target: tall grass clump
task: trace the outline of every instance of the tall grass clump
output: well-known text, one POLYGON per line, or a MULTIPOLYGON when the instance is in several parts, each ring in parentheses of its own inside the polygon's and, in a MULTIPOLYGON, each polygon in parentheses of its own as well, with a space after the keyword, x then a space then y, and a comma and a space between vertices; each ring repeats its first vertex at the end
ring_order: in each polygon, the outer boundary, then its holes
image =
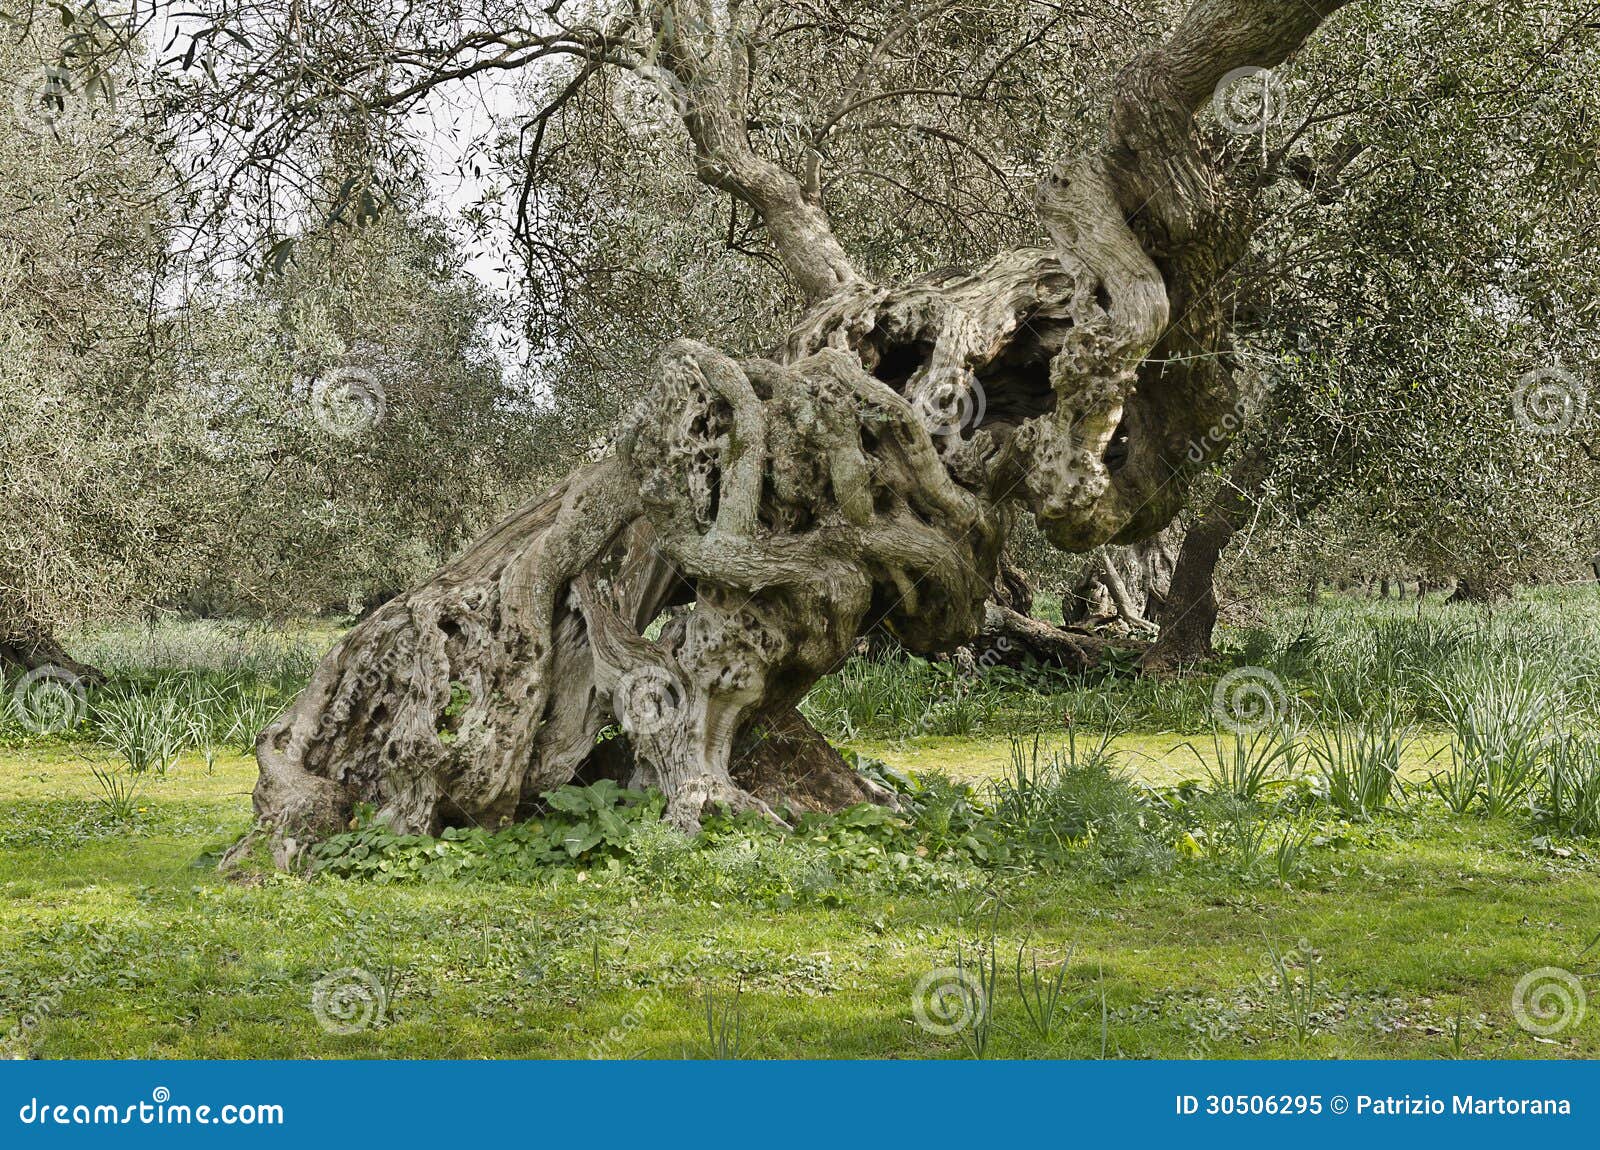
POLYGON ((189 726, 188 717, 180 700, 170 694, 145 692, 123 685, 101 693, 94 702, 93 717, 103 743, 118 755, 132 775, 152 773, 163 777, 184 748, 189 726))
POLYGON ((1436 599, 1404 602, 1339 595, 1324 596, 1310 617, 1302 606, 1285 600, 1267 608, 1256 626, 1224 630, 1224 643, 1242 652, 1244 664, 1264 667, 1303 689, 1296 693, 1311 701, 1314 720, 1325 724, 1393 709, 1404 723, 1450 725, 1448 700, 1433 684, 1465 682, 1485 674, 1485 669, 1521 666, 1529 673, 1560 684, 1570 706, 1591 714, 1600 709, 1600 617, 1592 588, 1533 589, 1487 613, 1436 599))
POLYGON ((1528 805, 1541 777, 1543 759, 1553 725, 1560 718, 1563 704, 1559 693, 1545 676, 1519 658, 1500 668, 1482 662, 1466 666, 1450 680, 1430 679, 1450 731, 1450 766, 1429 779, 1434 792, 1458 815, 1476 807, 1489 817, 1502 817, 1528 805))
POLYGON ((137 796, 140 784, 137 776, 116 770, 90 766, 91 773, 100 791, 97 804, 110 820, 125 826, 130 825, 135 821, 137 810, 137 796))
POLYGON ((257 735, 283 710, 286 702, 260 689, 243 689, 229 699, 225 721, 219 717, 217 732, 225 732, 224 739, 232 744, 240 753, 247 754, 254 751, 257 735))
POLYGON ((1031 697, 1031 689, 1019 676, 999 667, 964 667, 953 661, 936 662, 903 653, 852 657, 839 670, 819 681, 801 703, 801 711, 822 734, 837 740, 865 737, 965 736, 978 732, 993 721, 1006 703, 1025 702, 1031 697))
POLYGON ((1226 729, 1214 725, 1211 732, 1211 755, 1207 755, 1192 744, 1184 744, 1199 762, 1204 772, 1208 791, 1248 803, 1260 802, 1294 776, 1301 753, 1300 737, 1293 723, 1278 715, 1268 724, 1257 729, 1226 729))
POLYGON ((1327 801, 1341 814, 1351 819, 1366 820, 1383 812, 1402 792, 1399 774, 1403 757, 1413 738, 1401 725, 1394 707, 1356 719, 1343 716, 1331 724, 1315 728, 1304 744, 1309 763, 1326 784, 1327 801))
POLYGON ((1548 747, 1542 788, 1538 801, 1541 813, 1561 831, 1585 837, 1600 836, 1600 741, 1568 734, 1552 740, 1548 747))
POLYGON ((1006 839, 1038 858, 1064 860, 1075 851, 1098 847, 1101 857, 1125 866, 1154 862, 1150 849, 1154 844, 1145 830, 1149 806, 1141 789, 1122 769, 1111 747, 1112 732, 1083 737, 1070 729, 1065 743, 1046 743, 1041 737, 1011 737, 1011 763, 1007 774, 989 784, 987 804, 994 826, 1006 839))

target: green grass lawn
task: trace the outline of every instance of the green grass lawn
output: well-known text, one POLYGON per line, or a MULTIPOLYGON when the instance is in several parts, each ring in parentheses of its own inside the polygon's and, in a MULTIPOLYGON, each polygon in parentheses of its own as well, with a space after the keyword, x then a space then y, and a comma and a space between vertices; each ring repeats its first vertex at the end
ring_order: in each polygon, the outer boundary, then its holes
MULTIPOLYGON (((845 882, 825 900, 799 904, 662 889, 630 869, 555 869, 522 885, 471 883, 399 886, 255 873, 224 880, 210 860, 248 826, 253 762, 230 755, 209 776, 192 757, 142 788, 131 828, 108 820, 81 754, 52 749, 5 752, 0 764, 0 1022, 10 1054, 41 1057, 697 1057, 721 1051, 747 1057, 970 1057, 964 1036, 933 1034, 915 1021, 918 983, 991 947, 997 956, 989 1057, 1592 1057, 1600 1054, 1600 1001, 1575 1025, 1546 1040, 1519 1028, 1511 1006, 1517 981, 1536 968, 1559 967, 1600 988, 1600 953, 1584 950, 1600 931, 1600 885, 1592 843, 1536 841, 1527 823, 1450 816, 1429 800, 1361 826, 1321 820, 1294 882, 1243 880, 1198 859, 1119 882, 1093 871, 968 873, 967 879, 916 891, 845 882), (363 970, 385 999, 365 1030, 330 1034, 312 1007, 318 984, 348 967, 363 970), (1019 948, 1047 972, 1066 961, 1062 1006, 1047 1038, 1031 1025, 1014 973, 1019 948), (1291 974, 1286 993, 1273 951, 1291 974)), ((879 744, 863 748, 898 765, 983 775, 1006 763, 1005 741, 923 739, 908 750, 879 744)), ((1130 764, 1165 782, 1180 774, 1172 736, 1130 736, 1130 764)))
MULTIPOLYGON (((907 771, 939 771, 956 778, 976 781, 999 778, 1012 768, 1011 739, 976 736, 924 737, 909 739, 858 739, 848 744, 849 748, 907 771)), ((1169 785, 1206 778, 1208 761, 1215 761, 1214 745, 1209 736, 1162 733, 1121 733, 1109 741, 1122 766, 1150 785, 1169 785)), ((1440 732, 1417 734, 1402 757, 1402 777, 1412 781, 1424 780, 1429 772, 1447 761, 1447 738, 1440 732)), ((1098 743, 1098 735, 1085 738, 1098 743)))

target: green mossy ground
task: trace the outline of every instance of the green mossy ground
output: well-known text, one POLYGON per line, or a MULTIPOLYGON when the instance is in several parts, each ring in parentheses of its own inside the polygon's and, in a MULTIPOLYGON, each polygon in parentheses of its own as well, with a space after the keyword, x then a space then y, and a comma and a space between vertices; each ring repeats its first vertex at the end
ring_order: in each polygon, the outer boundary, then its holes
MULTIPOLYGON (((224 881, 210 861, 248 825, 252 762, 231 754, 210 775, 191 757, 143 786, 132 826, 107 821, 79 749, 9 751, 0 761, 0 1011, 14 1055, 44 1057, 707 1057, 724 1020, 737 1015, 737 1054, 747 1057, 950 1057, 972 1053, 961 1035, 935 1035, 915 1024, 913 999, 923 978, 992 945, 999 960, 989 1057, 1590 1057, 1600 1054, 1600 1008, 1550 1041, 1523 1031, 1512 1016, 1513 988, 1527 971, 1554 965, 1593 980, 1600 907, 1596 852, 1581 840, 1552 851, 1523 823, 1452 817, 1430 800, 1367 825, 1329 824, 1294 882, 1244 881, 1195 858, 1160 873, 1114 879, 1088 871, 992 874, 957 889, 910 891, 845 884, 827 904, 775 905, 758 891, 730 901, 659 888, 629 870, 556 868, 523 884, 377 885, 256 873, 224 881), (311 1009, 315 984, 340 968, 361 968, 384 987, 385 1007, 373 1026, 351 1035, 328 1034, 311 1009), (1062 1011, 1048 1041, 1030 1027, 1013 972, 1019 946, 1047 968, 1069 959, 1062 1011), (1315 974, 1308 999, 1285 994, 1270 955, 1273 948, 1315 974)), ((1007 745, 975 739, 920 739, 899 765, 983 775, 1005 761, 1007 745)), ((1128 742, 1174 776, 1169 736, 1139 736, 1128 742)), ((893 761, 893 748, 865 748, 893 761)))

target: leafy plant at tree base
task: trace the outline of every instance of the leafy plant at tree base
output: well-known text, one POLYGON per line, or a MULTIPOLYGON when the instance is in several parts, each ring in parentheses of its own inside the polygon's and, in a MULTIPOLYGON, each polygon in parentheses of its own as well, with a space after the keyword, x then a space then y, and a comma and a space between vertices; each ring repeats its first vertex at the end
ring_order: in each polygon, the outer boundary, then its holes
MULTIPOLYGON (((587 864, 621 858, 637 826, 659 821, 664 804, 659 793, 626 791, 608 779, 585 787, 566 786, 544 796, 548 811, 545 817, 492 832, 481 828, 446 828, 438 837, 394 834, 384 826, 370 823, 322 842, 312 853, 312 869, 343 877, 360 877, 383 883, 407 881, 436 881, 470 877, 492 880, 524 876, 543 867, 587 864)), ((371 820, 370 810, 357 818, 371 820)))

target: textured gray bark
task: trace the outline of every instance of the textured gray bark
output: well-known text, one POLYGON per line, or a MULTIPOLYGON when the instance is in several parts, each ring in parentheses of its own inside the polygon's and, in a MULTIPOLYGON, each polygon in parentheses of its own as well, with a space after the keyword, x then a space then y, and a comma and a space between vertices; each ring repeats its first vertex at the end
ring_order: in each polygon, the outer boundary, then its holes
POLYGON ((99 684, 105 678, 100 670, 79 661, 69 654, 51 629, 38 621, 27 609, 20 596, 0 595, 0 667, 27 672, 42 668, 54 668, 75 680, 88 684, 99 684))

